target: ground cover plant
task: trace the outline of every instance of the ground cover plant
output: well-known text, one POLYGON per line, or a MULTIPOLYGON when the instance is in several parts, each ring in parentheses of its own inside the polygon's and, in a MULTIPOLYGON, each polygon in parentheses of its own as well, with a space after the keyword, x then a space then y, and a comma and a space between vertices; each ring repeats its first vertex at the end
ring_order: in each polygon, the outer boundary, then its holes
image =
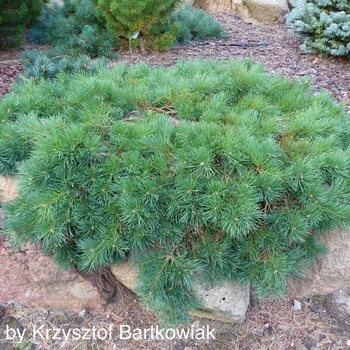
POLYGON ((29 241, 38 243, 60 266, 75 266, 82 270, 96 269, 130 257, 139 270, 138 292, 142 299, 168 323, 187 322, 189 309, 201 306, 193 295, 192 286, 196 280, 213 284, 234 279, 242 283, 250 281, 260 296, 284 295, 288 275, 298 275, 325 250, 317 244, 317 236, 335 227, 347 227, 350 221, 349 190, 349 115, 327 94, 312 95, 306 81, 289 81, 279 76, 271 76, 262 66, 254 64, 251 60, 223 62, 197 61, 182 61, 172 68, 150 68, 144 64, 133 67, 118 65, 112 71, 102 67, 92 75, 60 73, 55 80, 42 80, 35 83, 30 79, 24 79, 0 102, 0 170, 3 175, 15 174, 19 182, 19 197, 7 206, 6 230, 11 236, 14 247, 29 241))
POLYGON ((308 53, 317 53, 326 56, 332 55, 350 57, 350 3, 346 0, 333 0, 329 1, 319 0, 293 0, 291 3, 293 7, 292 11, 286 15, 286 23, 290 26, 292 31, 304 38, 304 42, 301 46, 301 49, 308 53))
POLYGON ((226 38, 225 28, 218 22, 213 19, 213 17, 203 10, 199 9, 192 8, 189 4, 185 4, 179 11, 174 12, 171 18, 171 22, 180 24, 180 28, 177 34, 176 39, 176 43, 186 43, 192 40, 202 41, 208 38, 226 38))

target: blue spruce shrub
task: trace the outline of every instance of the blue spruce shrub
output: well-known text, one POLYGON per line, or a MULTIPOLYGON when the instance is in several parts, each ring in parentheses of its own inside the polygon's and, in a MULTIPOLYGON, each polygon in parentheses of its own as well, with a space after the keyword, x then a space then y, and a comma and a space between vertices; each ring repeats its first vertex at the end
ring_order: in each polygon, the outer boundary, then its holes
POLYGON ((293 7, 291 12, 286 17, 286 23, 290 26, 292 31, 304 38, 304 42, 301 46, 302 50, 308 53, 317 53, 323 56, 328 56, 330 55, 350 57, 350 2, 346 0, 332 0, 328 1, 318 0, 290 0, 293 7))

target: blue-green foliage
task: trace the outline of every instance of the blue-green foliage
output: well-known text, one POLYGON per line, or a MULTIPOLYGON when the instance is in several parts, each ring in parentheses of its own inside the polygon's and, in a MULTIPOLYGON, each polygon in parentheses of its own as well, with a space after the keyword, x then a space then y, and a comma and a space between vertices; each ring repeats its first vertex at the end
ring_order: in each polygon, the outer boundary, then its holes
POLYGON ((144 64, 133 67, 118 64, 111 70, 101 66, 93 75, 60 73, 56 79, 40 80, 24 79, 0 102, 0 172, 5 175, 14 174, 19 182, 19 197, 7 205, 6 231, 11 235, 13 244, 20 245, 28 241, 37 243, 61 265, 78 267, 83 270, 96 269, 130 257, 139 268, 138 291, 142 298, 169 323, 187 321, 189 309, 200 306, 194 297, 192 287, 196 281, 218 283, 234 279, 244 283, 250 281, 260 296, 284 294, 289 275, 302 276, 304 267, 314 261, 322 250, 317 242, 318 235, 331 229, 350 226, 350 130, 349 115, 326 93, 310 94, 310 87, 303 81, 289 81, 282 77, 269 75, 262 66, 253 64, 251 60, 223 62, 195 60, 183 61, 170 68, 151 68, 144 64))
POLYGON ((84 55, 83 56, 79 56, 74 59, 68 56, 54 56, 52 50, 46 53, 39 50, 26 50, 22 57, 23 76, 31 79, 36 82, 42 79, 55 79, 60 72, 63 72, 71 74, 81 73, 83 72, 87 74, 94 74, 98 68, 107 64, 106 60, 102 58, 94 61, 89 57, 84 55))
POLYGON ((118 47, 118 38, 110 34, 106 29, 105 23, 100 14, 96 6, 89 0, 64 0, 63 5, 55 3, 44 6, 43 11, 43 16, 33 27, 29 32, 28 37, 32 42, 40 44, 47 44, 55 46, 53 52, 57 55, 63 54, 75 57, 82 55, 87 55, 93 58, 102 56, 111 58, 115 57, 114 52, 118 47))
POLYGON ((181 23, 181 28, 177 36, 177 43, 186 43, 192 40, 203 40, 207 38, 225 38, 226 36, 224 27, 218 22, 210 15, 203 10, 191 8, 190 4, 185 4, 180 11, 174 13, 171 19, 173 23, 174 22, 181 23))
POLYGON ((292 0, 291 3, 294 8, 286 17, 286 22, 291 28, 294 33, 301 35, 304 39, 304 43, 300 46, 305 52, 312 53, 318 53, 325 56, 332 55, 350 57, 350 4, 348 0, 292 0))
MULTIPOLYGON (((53 45, 52 56, 67 55, 74 57, 82 55, 87 55, 93 58, 98 57, 105 57, 112 58, 116 56, 112 53, 121 47, 123 41, 131 39, 125 36, 125 32, 121 29, 123 25, 106 10, 106 14, 111 16, 110 21, 114 23, 113 28, 107 26, 103 11, 97 4, 97 0, 64 0, 63 5, 51 4, 43 7, 43 15, 29 32, 28 37, 33 43, 53 45)), ((225 29, 214 18, 202 10, 194 9, 187 5, 170 15, 170 19, 166 21, 162 20, 160 27, 156 26, 152 31, 147 31, 147 35, 152 37, 153 49, 161 50, 170 46, 175 43, 187 42, 191 40, 202 40, 206 38, 220 38, 225 36, 225 29), (163 39, 157 38, 158 41, 154 41, 157 36, 163 37, 163 39)), ((136 24, 121 14, 120 21, 124 21, 124 26, 133 28, 136 24)), ((144 25, 141 12, 137 25, 144 25)), ((135 21, 131 7, 129 15, 135 21)), ((133 40, 130 44, 134 44, 138 40, 133 40)), ((150 16, 154 19, 150 11, 150 16)))

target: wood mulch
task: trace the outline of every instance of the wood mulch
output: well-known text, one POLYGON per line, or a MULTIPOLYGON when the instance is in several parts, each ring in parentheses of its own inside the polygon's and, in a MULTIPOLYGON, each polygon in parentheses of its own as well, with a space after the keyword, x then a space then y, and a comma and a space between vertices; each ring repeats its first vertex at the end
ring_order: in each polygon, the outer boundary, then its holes
POLYGON ((19 54, 23 52, 22 50, 10 50, 8 51, 0 51, 0 99, 4 95, 10 91, 12 84, 18 75, 22 72, 20 63, 18 59, 19 54))

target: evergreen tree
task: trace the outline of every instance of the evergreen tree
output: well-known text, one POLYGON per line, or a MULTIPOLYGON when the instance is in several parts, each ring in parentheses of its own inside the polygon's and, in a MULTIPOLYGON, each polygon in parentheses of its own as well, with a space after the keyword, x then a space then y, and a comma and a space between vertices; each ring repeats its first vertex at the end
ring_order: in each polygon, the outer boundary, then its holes
POLYGON ((41 7, 44 1, 45 0, 2 0, 0 3, 0 49, 5 49, 11 47, 20 45, 24 43, 23 34, 27 25, 40 15, 41 11, 41 7))
POLYGON ((145 49, 146 44, 161 50, 168 48, 175 42, 177 33, 180 28, 176 22, 169 28, 169 23, 170 17, 181 0, 94 0, 102 11, 107 23, 107 27, 110 32, 119 37, 127 40, 131 50, 132 45, 136 42, 140 46, 141 50, 145 49))
POLYGON ((43 4, 47 3, 51 0, 26 0, 28 8, 28 12, 30 17, 30 25, 34 23, 36 19, 40 16, 42 12, 43 4))

